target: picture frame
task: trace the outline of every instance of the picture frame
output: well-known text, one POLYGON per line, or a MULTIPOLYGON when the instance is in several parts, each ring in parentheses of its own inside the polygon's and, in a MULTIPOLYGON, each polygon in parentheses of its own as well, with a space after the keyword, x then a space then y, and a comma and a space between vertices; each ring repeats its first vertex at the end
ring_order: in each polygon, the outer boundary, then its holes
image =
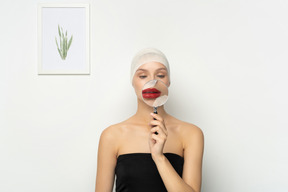
POLYGON ((90 25, 90 17, 89 4, 39 4, 38 7, 38 74, 57 74, 61 75, 70 74, 90 74, 90 25))

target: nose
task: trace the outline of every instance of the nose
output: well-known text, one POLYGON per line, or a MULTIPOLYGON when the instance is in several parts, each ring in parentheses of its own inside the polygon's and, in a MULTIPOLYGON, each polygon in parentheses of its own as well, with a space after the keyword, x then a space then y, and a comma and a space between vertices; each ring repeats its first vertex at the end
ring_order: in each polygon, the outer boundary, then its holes
POLYGON ((149 74, 145 80, 146 80, 146 83, 150 81, 154 81, 152 80, 158 81, 156 79, 157 77, 151 74, 150 75, 149 74))
POLYGON ((144 89, 151 87, 154 87, 158 80, 154 79, 152 80, 151 80, 145 83, 143 90, 144 89))

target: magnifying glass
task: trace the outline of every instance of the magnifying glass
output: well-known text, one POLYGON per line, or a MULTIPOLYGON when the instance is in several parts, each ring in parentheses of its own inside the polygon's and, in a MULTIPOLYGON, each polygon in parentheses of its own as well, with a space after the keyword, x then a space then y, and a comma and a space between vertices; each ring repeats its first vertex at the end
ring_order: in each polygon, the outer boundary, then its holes
POLYGON ((151 80, 144 84, 142 91, 142 98, 145 103, 150 106, 153 107, 155 115, 156 113, 157 115, 157 108, 160 106, 164 105, 168 99, 168 88, 166 84, 163 81, 159 80, 151 80))

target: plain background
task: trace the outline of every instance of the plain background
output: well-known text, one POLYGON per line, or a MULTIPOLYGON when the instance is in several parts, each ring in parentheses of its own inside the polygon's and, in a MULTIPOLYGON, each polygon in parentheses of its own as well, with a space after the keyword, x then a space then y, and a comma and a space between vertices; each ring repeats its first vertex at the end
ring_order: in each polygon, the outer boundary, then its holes
POLYGON ((170 97, 166 106, 167 111, 178 118, 195 124, 201 128, 205 135, 205 151, 203 165, 203 192, 283 192, 288 190, 287 176, 288 168, 287 114, 288 104, 287 100, 288 26, 288 1, 282 0, 181 0, 137 0, 77 1, 83 3, 90 3, 91 16, 90 23, 90 53, 91 75, 37 75, 37 3, 68 3, 72 1, 1 0, 0 15, 1 30, 0 41, 0 175, 0 192, 93 192, 95 185, 98 140, 102 130, 110 125, 124 120, 136 111, 136 98, 129 78, 130 62, 136 52, 145 47, 155 47, 163 51, 167 56, 171 66, 171 78, 170 97))

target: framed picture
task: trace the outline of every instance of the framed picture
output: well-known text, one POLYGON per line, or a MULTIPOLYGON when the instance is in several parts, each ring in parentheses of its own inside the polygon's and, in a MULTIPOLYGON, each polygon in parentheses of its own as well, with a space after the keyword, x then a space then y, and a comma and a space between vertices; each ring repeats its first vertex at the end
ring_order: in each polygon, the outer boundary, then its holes
POLYGON ((89 53, 89 4, 39 4, 38 9, 38 74, 90 74, 89 53))

